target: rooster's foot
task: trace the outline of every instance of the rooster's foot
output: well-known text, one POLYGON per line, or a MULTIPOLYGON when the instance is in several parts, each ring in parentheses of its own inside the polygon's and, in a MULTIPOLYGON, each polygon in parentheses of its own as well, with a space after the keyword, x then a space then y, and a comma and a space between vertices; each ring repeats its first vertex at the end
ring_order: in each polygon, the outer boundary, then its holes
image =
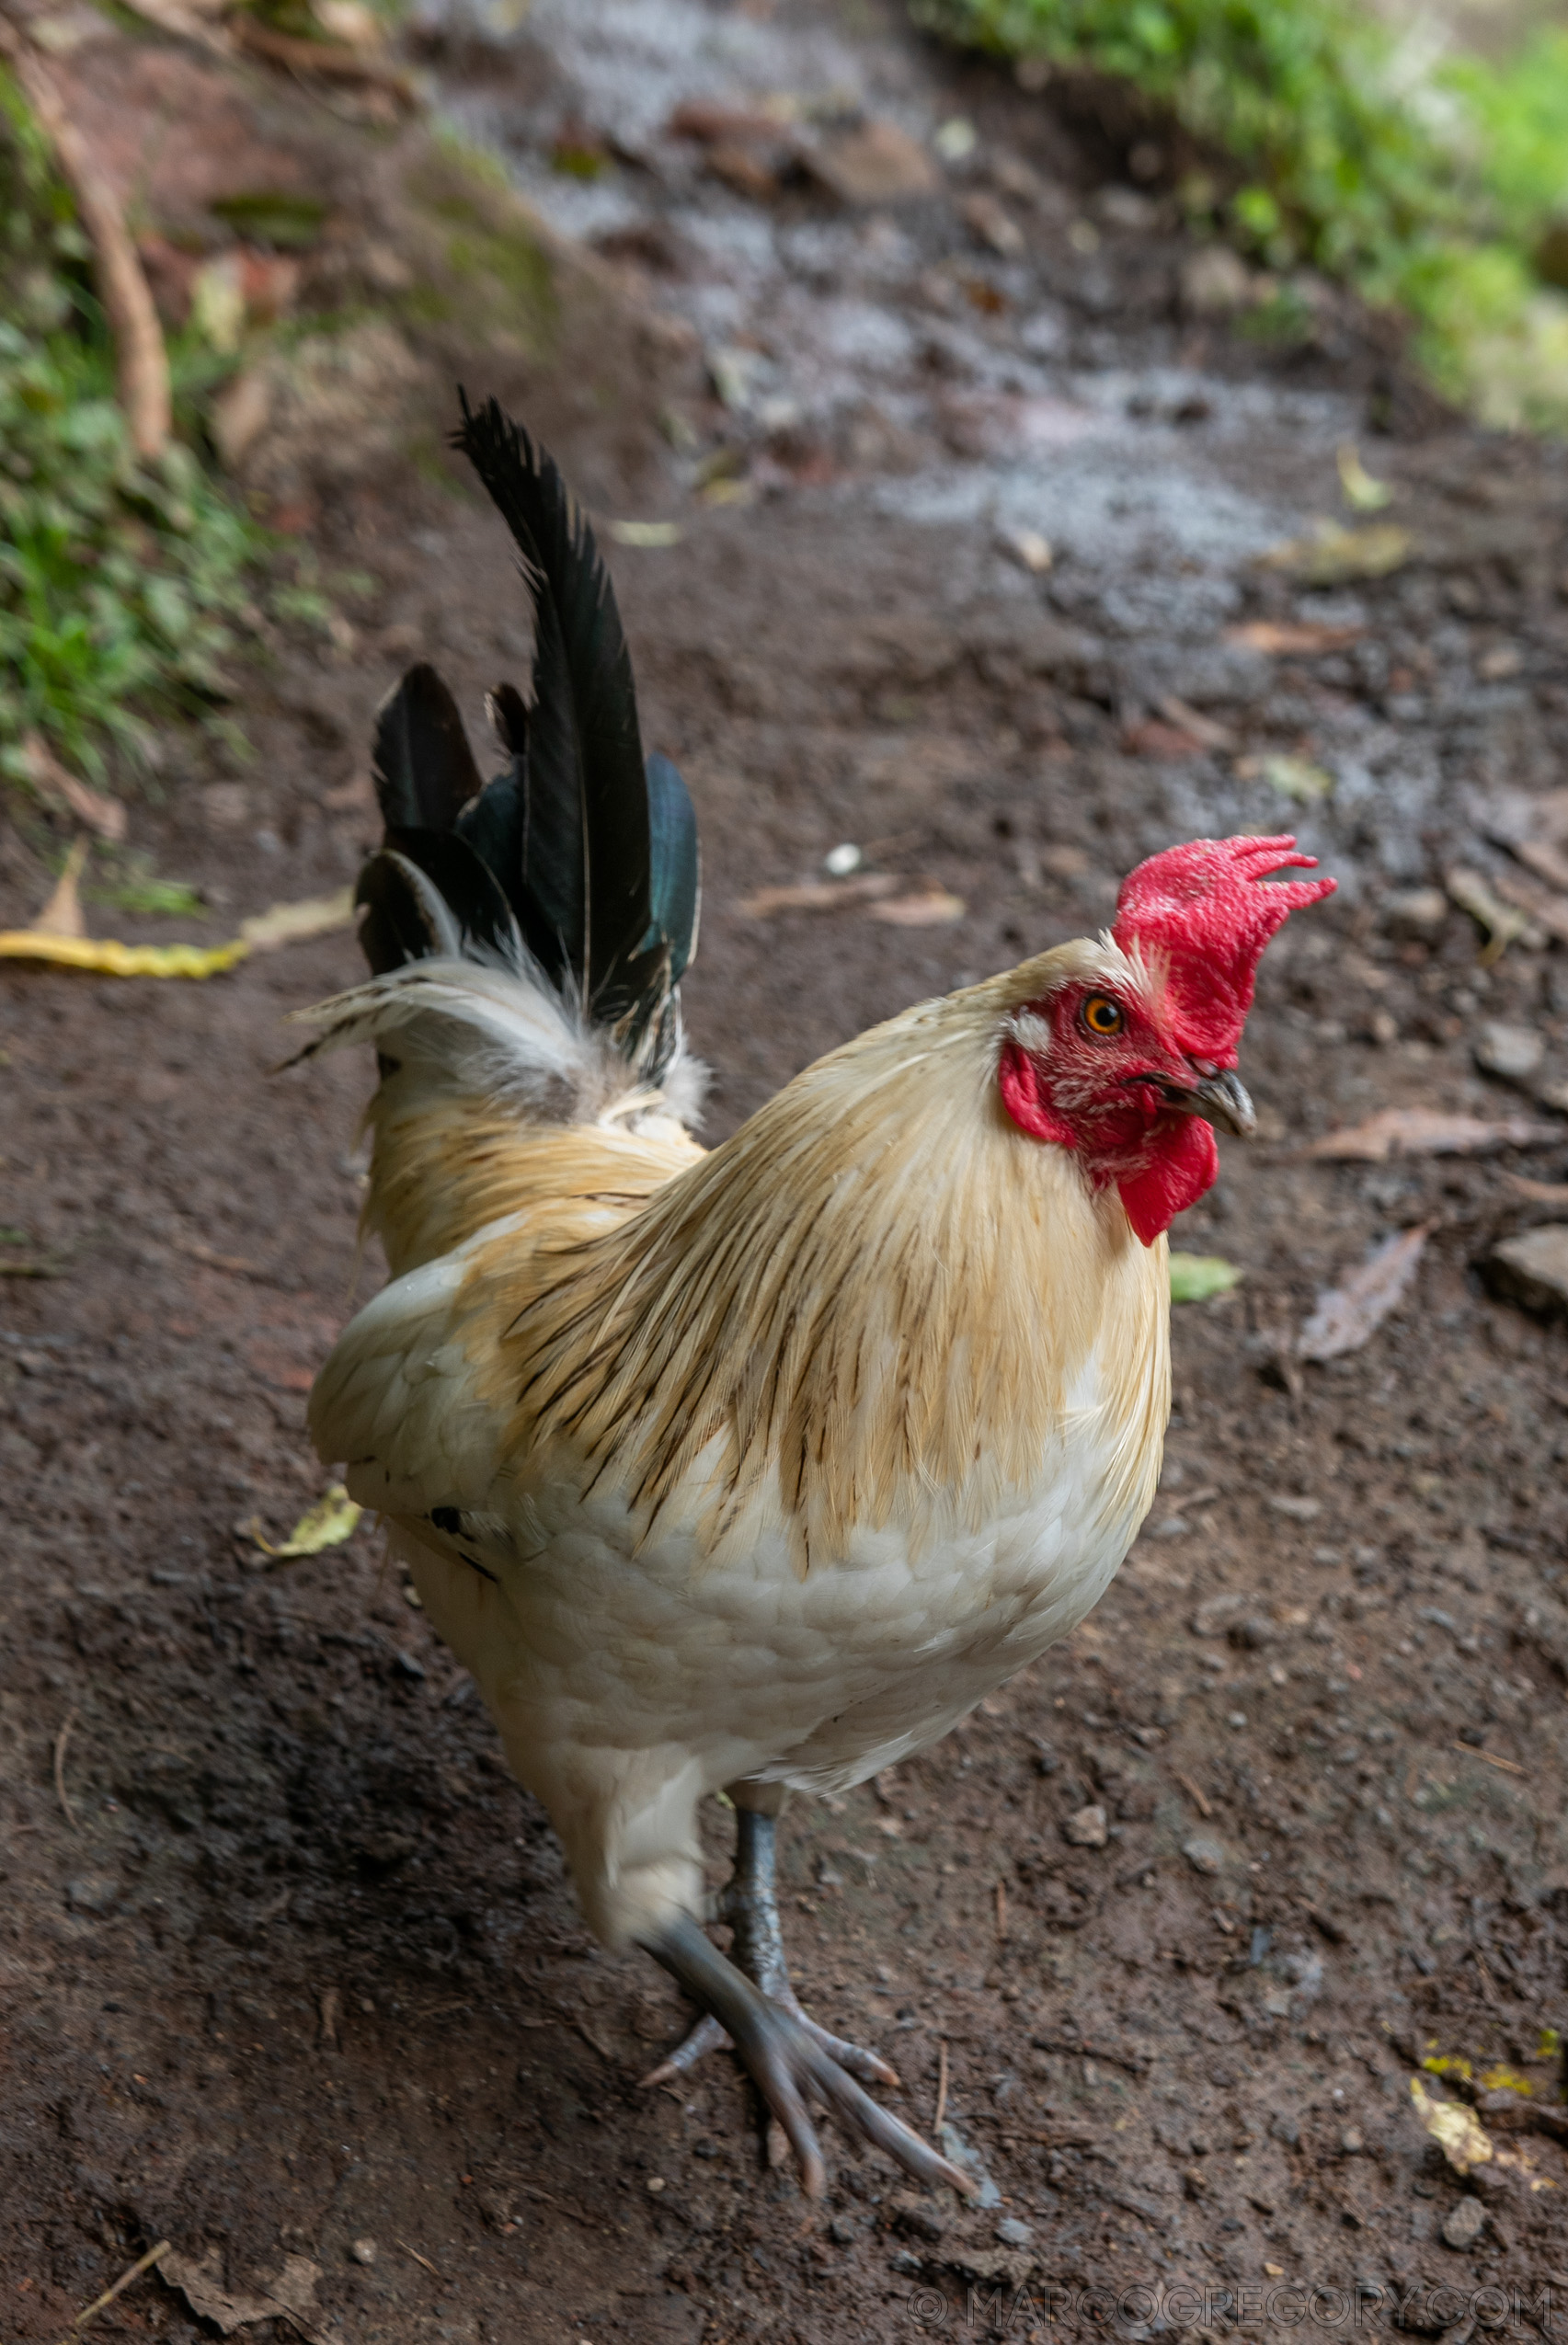
MULTIPOLYGON (((695 1919, 681 1915, 646 1946, 698 2004, 723 2036, 710 2035, 704 2049, 727 2038, 734 2046, 792 2149, 807 2195, 819 2198, 825 2189, 825 2168, 807 2100, 819 2101, 924 2185, 945 2184, 967 2195, 975 2185, 904 2123, 868 2097, 837 2052, 837 2041, 762 1989, 711 1943, 695 1919)), ((685 2045, 646 2081, 650 2084, 687 2065, 685 2045)), ((874 2058, 845 2045, 841 2050, 863 2061, 874 2058)))
MULTIPOLYGON (((733 1935, 731 1959, 750 1981, 803 2027, 821 2051, 862 2083, 899 2088, 897 2072, 875 2053, 831 2034, 808 2017, 795 1995, 787 1966, 776 1895, 776 1816, 741 1805, 737 1808, 737 1853, 731 1879, 716 1901, 714 1918, 729 1925, 733 1935)), ((710 2051, 732 2048, 729 2036, 711 2014, 705 2014, 675 2049, 644 2081, 650 2085, 667 2082, 687 2072, 710 2051)))
POLYGON ((799 2004, 789 1975, 776 1900, 774 1815, 739 1805, 736 1864, 731 1881, 718 1901, 715 1917, 728 1924, 733 1933, 732 1960, 718 1954, 694 1922, 684 1919, 651 1950, 704 2008, 704 2015, 681 2044, 644 2081, 652 2086, 685 2074, 709 2051, 734 2046, 759 2086, 770 2111, 770 2161, 776 2164, 793 2147, 809 2193, 820 2192, 822 2162, 804 2102, 807 2094, 828 2104, 923 2181, 941 2180, 967 2190, 965 2179, 905 2126, 869 2099, 860 2086, 872 2083, 898 2087, 896 2072, 875 2053, 834 2036, 809 2018, 799 2004))

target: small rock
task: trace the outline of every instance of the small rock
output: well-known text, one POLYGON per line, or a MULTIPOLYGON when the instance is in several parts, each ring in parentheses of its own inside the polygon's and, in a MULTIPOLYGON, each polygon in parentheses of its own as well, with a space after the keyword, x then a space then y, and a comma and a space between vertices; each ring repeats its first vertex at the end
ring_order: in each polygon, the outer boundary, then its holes
POLYGON ((1500 1021, 1486 1021, 1478 1028, 1473 1046, 1473 1056, 1482 1070, 1509 1081, 1524 1083, 1539 1069, 1545 1054, 1544 1038, 1534 1029, 1500 1021))
POLYGON ((1568 1311, 1568 1224, 1546 1224, 1499 1241, 1489 1259, 1488 1268, 1494 1285, 1532 1310, 1554 1314, 1568 1311))
POLYGON ((662 2193, 668 2186, 664 2178, 657 2175, 648 2178, 646 2188, 649 2194, 656 2195, 662 2193))
POLYGON ((1064 1836, 1074 1846, 1098 1848, 1106 1846, 1108 1838, 1108 1823, 1106 1810, 1099 1804, 1090 1804, 1078 1811, 1067 1820, 1063 1826, 1064 1836))
POLYGON ((1023 251, 1024 240, 1018 225, 996 197, 983 190, 977 190, 961 199, 959 210, 966 224, 978 240, 1003 257, 1015 257, 1023 251))
POLYGON ((110 1910, 120 1895, 120 1882, 117 1877, 104 1872, 75 1877, 65 1884, 65 1899, 74 1911, 98 1915, 110 1910))
POLYGON ((1042 575, 1052 568, 1053 553, 1048 540, 1038 532, 1025 527, 1005 527, 998 530, 998 545, 1028 572, 1034 575, 1042 575))
POLYGON ((1203 1600, 1191 1617, 1190 1625, 1193 1633, 1200 1637, 1216 1637, 1227 1634, 1233 1621, 1254 1609, 1258 1599, 1248 1592, 1224 1591, 1203 1600))
POLYGON ((901 2234, 935 2241, 944 2236, 948 2225, 944 2209, 910 2192, 900 2192, 892 2196, 887 2202, 893 2228, 901 2234))
POLYGON ((1226 1856, 1221 1843, 1212 1835, 1198 1833, 1192 1836, 1182 1844, 1181 1851, 1194 1870, 1203 1875, 1215 1876, 1224 1870, 1226 1856))
POLYGON ((1002 2245, 1022 2248, 1029 2244, 1033 2236, 1032 2226, 1020 2219, 1011 2216, 1001 2219, 996 2227, 996 2236, 1002 2245))
POLYGON ((1465 2196, 1456 2202, 1443 2221, 1440 2233, 1446 2244, 1456 2249, 1468 2249, 1475 2245, 1486 2225, 1487 2215, 1484 2206, 1473 2196, 1465 2196))
POLYGON ((890 121, 873 119, 807 151, 802 158, 812 174, 844 205, 858 206, 894 202, 933 193, 941 181, 932 158, 920 144, 890 121))
POLYGON ((1363 2149, 1365 2145, 1363 2133, 1356 2127, 1347 2127, 1341 2133, 1341 2149, 1347 2155, 1358 2155, 1363 2149))
POLYGON ((1179 281, 1181 303, 1185 312, 1195 316, 1219 316, 1236 311, 1250 303, 1253 290, 1253 273, 1239 255, 1227 246, 1214 244, 1190 255, 1181 268, 1179 281))
POLYGON ((1322 1503, 1314 1497, 1276 1493, 1268 1498, 1267 1503, 1271 1510, 1293 1521, 1305 1522, 1313 1520, 1322 1511, 1322 1503))
POLYGON ((1393 893, 1384 898, 1381 908, 1382 923, 1391 933, 1402 934, 1422 942, 1431 942, 1439 934, 1448 916, 1448 901, 1443 891, 1432 887, 1393 893))
POLYGON ((351 2259, 359 2265, 368 2267, 375 2263, 378 2252, 376 2241, 368 2236, 361 2236, 352 2242, 349 2250, 351 2259))

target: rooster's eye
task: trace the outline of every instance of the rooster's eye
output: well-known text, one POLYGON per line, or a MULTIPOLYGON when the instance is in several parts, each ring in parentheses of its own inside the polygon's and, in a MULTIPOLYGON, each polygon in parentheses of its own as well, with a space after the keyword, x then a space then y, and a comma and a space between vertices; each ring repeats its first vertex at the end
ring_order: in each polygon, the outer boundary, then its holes
POLYGON ((1098 1036, 1110 1036, 1121 1032, 1125 1023, 1125 1013, 1120 1004, 1109 995, 1096 994, 1089 997, 1083 1004, 1082 1012, 1082 1022, 1091 1033, 1098 1036))

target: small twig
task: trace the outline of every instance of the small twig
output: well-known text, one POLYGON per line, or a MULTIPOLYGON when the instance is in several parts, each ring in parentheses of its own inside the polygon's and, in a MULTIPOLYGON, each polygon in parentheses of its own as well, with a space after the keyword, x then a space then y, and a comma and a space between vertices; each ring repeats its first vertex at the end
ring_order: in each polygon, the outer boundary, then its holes
POLYGON ((53 1780, 61 1806, 68 1824, 74 1831, 81 1828, 66 1791, 64 1780, 64 1762, 69 1741, 79 1716, 79 1708, 73 1707, 55 1738, 53 1748, 53 1780))
POLYGON ((1214 1812, 1212 1805, 1196 1783, 1189 1776, 1174 1770, 1174 1779, 1189 1795, 1205 1819, 1210 1818, 1214 1812))
POLYGON ((1479 1759, 1497 1769, 1520 1777, 1528 1776, 1528 1769, 1518 1763, 1457 1741, 1452 1745, 1454 1750, 1468 1757, 1479 1759))
POLYGON ((1005 1939, 1008 1933, 1008 1916, 1006 1884, 999 1879, 995 1885, 996 1933, 999 1939, 1005 1939))
POLYGON ((166 2238, 136 2261, 106 2291, 74 2317, 67 2336, 60 2341, 60 2345, 74 2345, 74 2340, 86 2325, 114 2302, 132 2282, 154 2266, 169 2252, 172 2242, 166 2238))
POLYGON ((406 2242, 395 2236, 395 2244, 401 2248, 418 2263, 434 2277, 440 2280, 441 2276, 437 2268, 430 2260, 415 2249, 406 2242))
POLYGON ((385 61, 368 57, 347 46, 295 37, 280 32, 243 12, 231 19, 231 34, 239 47, 290 71, 333 81, 365 84, 389 91, 405 106, 413 109, 418 99, 407 73, 385 61))
POLYGON ((933 2129, 933 2134, 939 2137, 944 2117, 948 2088, 948 2053, 945 2039, 939 2039, 939 2067, 938 2088, 933 2129))
POLYGON ((136 453, 148 461, 162 455, 172 429, 172 399, 167 355, 155 306, 114 189, 70 117, 52 73, 28 40, 12 26, 0 19, 0 52, 13 69, 30 110, 51 145, 93 250, 95 280, 116 348, 119 396, 136 453))

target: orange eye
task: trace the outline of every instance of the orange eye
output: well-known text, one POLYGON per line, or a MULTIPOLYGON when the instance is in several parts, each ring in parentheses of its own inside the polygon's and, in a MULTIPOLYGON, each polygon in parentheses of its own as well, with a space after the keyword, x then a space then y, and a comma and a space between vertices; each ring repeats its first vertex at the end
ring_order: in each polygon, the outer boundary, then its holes
POLYGON ((1096 1036, 1112 1036, 1122 1031, 1125 1024, 1125 1013, 1120 1004, 1111 996, 1096 994, 1087 998, 1082 1006, 1082 1019, 1088 1030, 1096 1036))

